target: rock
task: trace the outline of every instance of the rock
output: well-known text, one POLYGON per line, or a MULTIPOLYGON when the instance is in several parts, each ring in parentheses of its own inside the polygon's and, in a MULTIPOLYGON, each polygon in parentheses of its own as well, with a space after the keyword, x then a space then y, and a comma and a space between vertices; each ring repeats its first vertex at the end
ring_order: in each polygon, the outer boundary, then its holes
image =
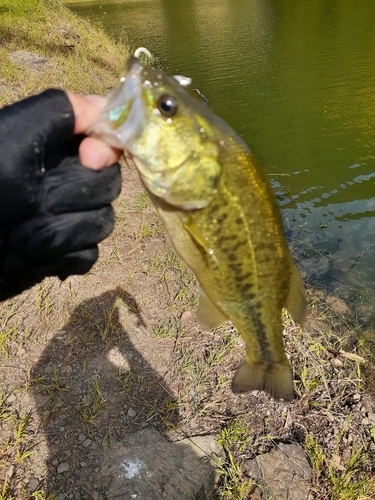
POLYGON ((65 365, 60 368, 61 375, 62 374, 67 374, 72 372, 72 367, 68 365, 65 365))
POLYGON ((337 297, 331 296, 326 299, 327 304, 331 307, 334 312, 339 315, 345 315, 349 313, 349 309, 345 302, 341 299, 337 297))
POLYGON ((193 323, 195 319, 195 314, 192 312, 188 310, 183 312, 180 318, 180 322, 183 327, 193 323))
POLYGON ((251 478, 255 483, 260 484, 261 482, 262 477, 262 473, 258 463, 256 459, 252 459, 245 462, 243 466, 243 470, 246 475, 247 476, 251 478))
POLYGON ((32 491, 36 490, 38 486, 39 482, 36 478, 30 478, 27 484, 29 490, 32 491))
POLYGON ((130 406, 127 413, 130 418, 131 416, 131 418, 136 416, 136 411, 132 408, 130 406))
POLYGON ((334 367, 339 368, 343 366, 343 362, 337 358, 333 358, 331 362, 334 367))
POLYGON ((53 66, 52 62, 49 61, 45 58, 37 54, 22 50, 20 50, 8 54, 8 60, 18 66, 25 66, 29 70, 35 72, 40 72, 45 69, 53 66))
POLYGON ((61 462, 57 468, 57 473, 60 474, 66 472, 68 472, 70 470, 70 466, 68 462, 61 462))
POLYGON ((80 432, 77 437, 77 440, 80 442, 78 443, 83 443, 87 438, 85 434, 81 432, 80 432))
POLYGON ((80 35, 74 31, 63 27, 58 27, 54 29, 57 33, 59 37, 62 46, 71 49, 75 47, 80 41, 80 35))
POLYGON ((156 255, 160 252, 164 252, 165 250, 165 244, 162 240, 158 239, 154 239, 144 245, 144 252, 147 257, 151 259, 155 258, 156 255))
POLYGON ((8 478, 12 478, 14 474, 15 470, 15 469, 14 465, 11 465, 8 469, 6 473, 6 475, 8 478))
MULTIPOLYGON (((373 412, 374 408, 374 403, 370 395, 364 395, 362 398, 362 406, 365 413, 373 412)), ((9 398, 8 399, 9 401, 9 398)))
POLYGON ((340 456, 336 454, 332 454, 332 459, 331 463, 340 471, 344 471, 345 469, 345 467, 341 464, 341 460, 340 456))
POLYGON ((309 495, 311 479, 311 468, 301 447, 295 444, 280 444, 277 449, 273 452, 257 457, 257 461, 262 473, 263 483, 266 494, 277 500, 307 500, 309 495))
POLYGON ((374 424, 375 422, 375 413, 371 412, 369 412, 367 416, 367 418, 368 418, 370 422, 374 424))
POLYGON ((169 442, 158 432, 152 428, 147 428, 130 436, 115 448, 107 451, 104 457, 102 472, 102 486, 108 487, 108 498, 140 498, 144 500, 152 500, 159 498, 170 500, 206 499, 212 490, 218 478, 208 458, 219 449, 214 436, 208 436, 186 439, 180 442, 169 442))
MULTIPOLYGON (((317 256, 313 257, 306 258, 299 260, 299 264, 300 270, 304 273, 316 275, 322 275, 328 272, 329 268, 329 258, 322 256, 317 256)), ((319 291, 314 295, 318 296, 319 291)), ((323 292, 321 296, 324 296, 323 292)))
POLYGON ((210 435, 205 436, 197 436, 184 439, 178 442, 182 444, 187 444, 191 446, 197 455, 197 456, 201 457, 214 456, 212 455, 220 456, 222 455, 224 459, 224 454, 223 449, 219 446, 215 437, 210 435))

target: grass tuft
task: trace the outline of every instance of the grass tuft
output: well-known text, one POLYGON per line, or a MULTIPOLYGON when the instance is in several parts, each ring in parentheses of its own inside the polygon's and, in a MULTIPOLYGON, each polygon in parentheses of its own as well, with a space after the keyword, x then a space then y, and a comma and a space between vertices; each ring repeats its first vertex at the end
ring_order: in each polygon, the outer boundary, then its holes
POLYGON ((103 32, 73 14, 57 0, 3 0, 1 8, 0 23, 0 62, 2 69, 1 81, 5 91, 0 93, 0 106, 12 102, 16 98, 21 99, 50 87, 67 89, 80 94, 96 93, 105 96, 115 84, 123 69, 124 63, 129 54, 127 48, 110 40, 103 32), (40 55, 52 63, 43 70, 35 73, 8 60, 8 53, 20 50, 25 50, 40 55), (67 36, 68 42, 62 34, 62 30, 66 33, 72 32, 71 37, 67 36))

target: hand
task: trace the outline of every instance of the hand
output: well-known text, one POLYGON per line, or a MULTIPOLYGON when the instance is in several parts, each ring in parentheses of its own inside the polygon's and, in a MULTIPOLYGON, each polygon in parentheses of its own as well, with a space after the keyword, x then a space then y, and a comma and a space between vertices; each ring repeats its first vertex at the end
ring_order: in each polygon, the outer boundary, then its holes
MULTIPOLYGON (((96 95, 81 96, 66 92, 74 111, 75 121, 74 134, 83 134, 87 128, 98 120, 100 112, 104 109, 107 99, 96 95)), ((120 151, 95 138, 87 137, 82 140, 79 149, 79 157, 83 166, 94 169, 99 169, 114 164, 120 156, 120 151)))
POLYGON ((50 90, 0 110, 0 300, 16 294, 40 281, 46 276, 58 276, 63 279, 72 274, 84 274, 92 267, 98 256, 97 243, 109 235, 113 228, 114 214, 110 203, 119 195, 121 184, 119 164, 93 171, 116 161, 118 151, 77 134, 95 119, 102 103, 94 98, 83 98, 55 90, 50 90), (78 151, 83 163, 91 168, 86 168, 79 162, 78 151))

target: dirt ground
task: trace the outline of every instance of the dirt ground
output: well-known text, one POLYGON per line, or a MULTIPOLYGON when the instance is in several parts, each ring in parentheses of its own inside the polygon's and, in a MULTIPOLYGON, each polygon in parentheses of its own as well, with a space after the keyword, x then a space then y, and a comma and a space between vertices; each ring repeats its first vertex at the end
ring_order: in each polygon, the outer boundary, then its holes
MULTIPOLYGON (((70 278, 64 283, 50 279, 2 306, 3 353, 1 367, 3 406, 6 418, 0 437, 9 465, 12 461, 12 436, 14 432, 14 421, 24 420, 24 441, 32 454, 10 469, 3 468, 13 488, 33 491, 41 486, 48 491, 70 493, 70 487, 81 495, 74 494, 70 498, 92 498, 84 495, 88 485, 100 490, 103 486, 94 476, 101 463, 101 449, 148 425, 164 429, 178 424, 179 416, 172 403, 176 396, 177 386, 172 387, 168 376, 174 347, 172 342, 163 338, 181 314, 180 308, 174 304, 174 297, 184 286, 188 287, 193 278, 184 270, 187 279, 182 286, 174 275, 180 271, 180 265, 170 252, 164 255, 165 241, 158 221, 152 212, 144 208, 148 203, 135 172, 130 170, 124 176, 124 190, 117 204, 117 227, 113 235, 101 245, 99 262, 87 276, 70 278), (70 469, 69 479, 62 472, 61 462, 70 469), (170 270, 168 260, 175 261, 170 270)), ((185 293, 181 304, 193 299, 194 290, 185 293)))
MULTIPOLYGON (((221 477, 210 498, 224 500, 269 499, 261 480, 254 472, 254 460, 288 444, 297 444, 308 457, 312 474, 309 499, 365 500, 375 498, 375 409, 369 388, 375 389, 375 366, 368 347, 374 344, 374 328, 363 329, 358 313, 337 296, 309 287, 308 323, 302 331, 285 312, 284 321, 285 348, 294 370, 296 401, 286 405, 276 403, 263 393, 233 396, 229 384, 245 352, 245 343, 230 323, 209 332, 200 332, 196 322, 197 286, 192 274, 180 262, 167 243, 160 223, 132 165, 123 163, 123 190, 115 204, 116 224, 114 233, 100 245, 100 259, 87 276, 70 278, 63 283, 50 279, 0 306, 0 500, 87 500, 103 500, 113 498, 107 464, 108 458, 138 431, 158 432, 170 443, 177 444, 188 437, 213 437, 221 448, 222 455, 209 466, 221 477)), ((61 32, 45 29, 53 38, 47 43, 40 35, 39 25, 22 20, 3 29, 2 61, 12 85, 0 80, 0 95, 8 102, 58 83, 80 92, 106 92, 117 74, 113 47, 82 22, 64 26, 80 33, 80 44, 73 48, 61 47, 61 32), (61 63, 42 73, 30 73, 10 65, 6 54, 20 48, 37 51, 41 48, 61 63), (80 55, 79 64, 75 59, 76 51, 80 55)), ((54 14, 53 23, 61 30, 59 14, 54 14)))
POLYGON ((230 323, 208 334, 199 331, 194 314, 197 298, 197 287, 193 276, 179 261, 167 243, 159 221, 142 187, 135 169, 129 164, 123 166, 123 190, 115 205, 117 217, 115 232, 100 246, 100 259, 87 276, 70 278, 63 283, 50 279, 0 306, 1 395, 0 400, 0 471, 2 488, 1 499, 47 498, 106 499, 110 486, 102 468, 105 456, 128 436, 144 428, 155 428, 172 443, 188 436, 216 435, 227 457, 215 466, 222 474, 212 498, 259 498, 250 467, 251 459, 275 448, 280 443, 298 443, 308 455, 313 472, 310 498, 358 498, 339 496, 339 489, 346 481, 356 484, 366 479, 368 487, 365 498, 374 498, 375 483, 369 479, 375 474, 374 445, 375 417, 372 398, 364 390, 362 368, 365 361, 358 353, 359 344, 353 341, 353 326, 348 319, 349 313, 338 300, 327 303, 326 298, 310 290, 308 323, 304 332, 286 316, 284 333, 287 353, 294 368, 297 398, 294 403, 286 405, 276 403, 263 393, 235 397, 230 390, 230 381, 244 353, 244 343, 230 323))

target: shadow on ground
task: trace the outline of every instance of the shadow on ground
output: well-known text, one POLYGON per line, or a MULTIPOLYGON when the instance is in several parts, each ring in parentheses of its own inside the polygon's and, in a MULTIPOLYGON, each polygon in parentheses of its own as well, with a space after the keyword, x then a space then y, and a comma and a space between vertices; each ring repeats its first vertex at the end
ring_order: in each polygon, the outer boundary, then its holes
POLYGON ((119 287, 83 302, 75 308, 68 321, 58 333, 54 334, 31 373, 33 394, 48 448, 46 490, 60 499, 112 499, 116 498, 169 499, 190 499, 205 498, 213 488, 215 477, 214 469, 208 460, 201 459, 203 454, 198 448, 193 448, 186 440, 173 443, 164 438, 166 431, 178 425, 180 417, 175 407, 173 395, 158 372, 148 363, 130 339, 134 332, 122 325, 132 324, 135 331, 142 332, 146 326, 136 299, 119 287))

